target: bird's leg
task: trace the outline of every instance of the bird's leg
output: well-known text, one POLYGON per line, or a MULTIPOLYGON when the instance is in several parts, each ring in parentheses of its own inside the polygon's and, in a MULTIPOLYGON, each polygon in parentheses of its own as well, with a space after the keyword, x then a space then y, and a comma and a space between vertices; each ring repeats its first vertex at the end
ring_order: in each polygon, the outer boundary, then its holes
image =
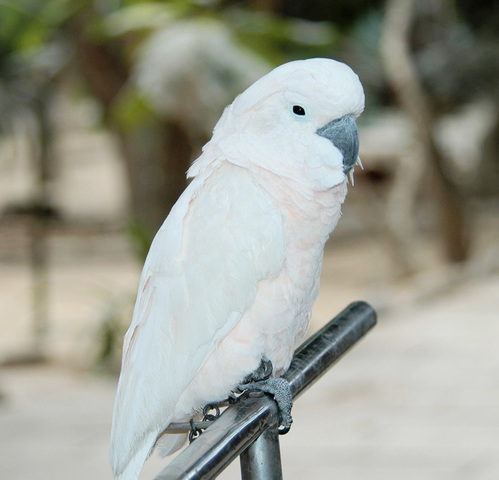
POLYGON ((204 406, 202 412, 203 416, 201 421, 196 421, 194 418, 190 419, 188 423, 172 423, 165 431, 167 434, 169 429, 174 431, 170 433, 176 433, 185 431, 189 433, 188 437, 191 444, 209 425, 220 417, 222 408, 226 407, 238 400, 232 392, 228 399, 223 401, 210 403, 204 406))
MULTIPOLYGON (((293 404, 293 399, 289 384, 287 381, 281 378, 271 378, 273 370, 273 366, 271 361, 263 358, 258 368, 253 372, 245 377, 236 390, 240 393, 245 391, 252 395, 262 395, 266 393, 271 395, 277 403, 279 411, 279 424, 282 428, 278 430, 281 435, 288 432, 292 423, 291 409, 293 404)), ((214 421, 219 417, 221 413, 220 409, 234 403, 237 399, 236 392, 231 392, 227 400, 207 404, 203 409, 203 423, 214 421), (209 412, 214 411, 214 413, 209 412)), ((191 430, 195 432, 196 426, 191 425, 191 430)), ((201 428, 207 428, 203 424, 201 428)))
POLYGON ((293 399, 289 383, 284 378, 270 378, 273 368, 271 361, 262 359, 260 366, 251 374, 245 378, 239 387, 239 391, 247 391, 254 394, 255 392, 271 394, 278 406, 279 412, 279 425, 283 427, 279 431, 280 434, 285 434, 290 430, 292 422, 291 410, 293 403, 293 399))
MULTIPOLYGON (((240 393, 247 390, 246 385, 252 383, 263 381, 269 379, 272 373, 273 369, 271 361, 262 359, 259 367, 253 372, 247 376, 245 378, 240 386, 236 390, 240 393)), ((220 413, 220 408, 222 408, 235 403, 237 399, 237 394, 233 390, 228 396, 228 398, 219 402, 214 402, 206 405, 203 409, 204 416, 203 421, 210 421, 219 417, 220 413), (212 410, 216 411, 214 415, 209 413, 212 410)))

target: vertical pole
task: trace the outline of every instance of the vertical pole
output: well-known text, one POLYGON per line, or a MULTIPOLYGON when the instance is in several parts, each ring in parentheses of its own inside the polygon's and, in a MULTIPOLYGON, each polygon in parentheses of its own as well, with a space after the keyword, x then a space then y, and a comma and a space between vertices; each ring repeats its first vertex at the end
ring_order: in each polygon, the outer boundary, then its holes
POLYGON ((265 430, 254 443, 253 443, 240 455, 240 459, 242 480, 283 480, 282 472, 278 433, 276 425, 265 430))
POLYGON ((30 231, 30 259, 33 278, 33 312, 34 354, 37 359, 42 359, 45 355, 49 317, 49 259, 48 240, 50 221, 50 217, 52 213, 49 189, 49 182, 54 177, 53 138, 53 128, 50 117, 50 104, 52 89, 52 85, 47 85, 38 92, 40 98, 34 101, 35 114, 38 122, 38 133, 39 151, 37 159, 37 171, 33 215, 30 231))

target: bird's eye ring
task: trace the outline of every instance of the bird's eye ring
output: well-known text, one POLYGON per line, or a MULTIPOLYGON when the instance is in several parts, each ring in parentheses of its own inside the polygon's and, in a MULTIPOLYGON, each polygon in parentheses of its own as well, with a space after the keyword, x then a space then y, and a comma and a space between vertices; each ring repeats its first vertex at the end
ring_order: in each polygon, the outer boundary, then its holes
POLYGON ((304 107, 303 107, 299 105, 294 105, 292 110, 294 114, 300 116, 304 116, 306 113, 304 107))

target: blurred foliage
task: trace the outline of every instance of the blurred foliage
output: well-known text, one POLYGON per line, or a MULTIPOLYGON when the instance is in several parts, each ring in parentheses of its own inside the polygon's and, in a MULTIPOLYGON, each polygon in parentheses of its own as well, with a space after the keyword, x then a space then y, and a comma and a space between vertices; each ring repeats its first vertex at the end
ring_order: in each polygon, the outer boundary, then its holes
MULTIPOLYGON (((210 19, 228 27, 235 41, 272 65, 299 58, 321 56, 337 58, 350 64, 359 75, 365 87, 368 112, 372 115, 380 108, 394 103, 393 94, 386 81, 378 50, 385 4, 383 0, 224 0, 0 0, 0 131, 13 122, 17 113, 34 112, 39 104, 48 102, 56 84, 67 70, 80 72, 79 81, 88 85, 87 93, 97 99, 101 109, 103 123, 118 135, 125 162, 130 163, 126 150, 139 150, 145 140, 150 141, 152 130, 162 134, 162 128, 151 127, 165 121, 146 97, 139 93, 132 77, 145 45, 154 33, 190 19, 210 19), (93 70, 87 67, 93 62, 93 70)), ((496 46, 499 29, 499 6, 494 0, 417 0, 417 20, 412 33, 412 48, 420 75, 438 113, 448 112, 465 103, 484 96, 499 97, 499 57, 496 46)), ((148 209, 141 207, 134 212, 134 224, 153 229, 158 224, 159 212, 143 219, 139 216, 148 209)), ((170 199, 156 199, 156 205, 166 205, 165 212, 171 205, 170 199)), ((150 148, 149 154, 164 154, 166 148, 150 148)), ((132 183, 137 170, 129 169, 132 183)))
MULTIPOLYGON (((154 1, 132 0, 99 1, 69 0, 5 0, 0 3, 0 83, 1 89, 0 112, 22 107, 41 95, 35 86, 52 81, 73 58, 74 41, 68 35, 75 18, 84 22, 84 34, 88 42, 108 45, 127 66, 134 65, 143 43, 151 33, 181 19, 202 17, 215 18, 230 27, 236 40, 273 64, 281 63, 292 59, 317 56, 332 56, 345 37, 345 31, 357 24, 359 20, 380 6, 383 1, 338 1, 331 4, 328 0, 279 2, 204 0, 160 0, 154 1)), ((130 128, 152 113, 129 88, 121 97, 113 113, 115 120, 130 128)))
MULTIPOLYGON (((377 48, 384 1, 338 0, 249 1, 233 0, 117 0, 113 1, 55 0, 2 0, 0 4, 0 85, 2 90, 0 108, 5 112, 25 104, 38 94, 33 85, 51 80, 70 59, 72 44, 68 40, 67 30, 76 16, 84 20, 84 35, 90 42, 105 44, 119 53, 124 63, 130 66, 134 64, 144 41, 155 31, 182 19, 204 17, 215 18, 229 26, 237 40, 260 56, 275 64, 297 58, 317 56, 334 56, 349 61, 359 73, 368 91, 368 101, 374 106, 392 102, 379 62, 377 48)), ((441 108, 449 109, 495 87, 499 63, 493 45, 484 45, 485 39, 498 37, 499 16, 497 2, 490 0, 457 0, 453 2, 432 2, 421 0, 418 24, 414 30, 414 44, 418 64, 427 87, 441 108), (439 9, 451 12, 442 15, 439 9)), ((131 128, 153 113, 129 89, 120 97, 120 103, 114 111, 115 119, 131 128)))
MULTIPOLYGON (((154 30, 166 27, 176 21, 189 18, 212 18, 223 22, 232 29, 236 39, 260 55, 275 63, 285 61, 289 58, 320 56, 328 54, 339 38, 337 28, 330 22, 314 22, 301 18, 295 18, 277 15, 273 12, 260 11, 249 6, 243 6, 237 2, 225 4, 221 2, 206 2, 191 0, 186 0, 147 2, 137 0, 127 2, 123 7, 97 19, 90 31, 94 37, 120 37, 128 35, 136 35, 142 39, 154 30)), ((135 46, 141 46, 139 41, 135 46)))
MULTIPOLYGON (((471 12, 457 7, 466 2, 438 2, 432 5, 429 1, 420 1, 412 36, 412 48, 425 88, 431 96, 436 108, 441 112, 450 110, 474 99, 492 94, 499 89, 497 80, 499 73, 499 54, 497 48, 497 41, 491 42, 477 32, 481 30, 473 28, 476 11, 471 12)), ((493 22, 499 9, 490 2, 482 2, 482 15, 485 10, 491 15, 489 21, 493 22)))
POLYGON ((499 35, 499 3, 495 0, 456 0, 457 12, 466 24, 481 37, 496 39, 499 35))
MULTIPOLYGON (((380 108, 395 104, 382 68, 378 48, 383 22, 385 0, 188 0, 0 0, 0 134, 10 129, 19 115, 31 115, 38 124, 38 143, 43 144, 51 134, 49 109, 55 90, 69 78, 85 85, 85 93, 93 97, 101 110, 102 121, 115 135, 127 168, 133 206, 127 232, 138 256, 144 260, 156 228, 185 185, 185 163, 199 148, 178 125, 171 125, 138 90, 133 75, 146 43, 154 33, 187 20, 205 18, 226 26, 235 42, 272 65, 295 59, 318 56, 331 57, 347 62, 357 71, 366 89, 367 110, 371 115, 380 108), (169 196, 156 193, 170 189, 169 196)), ((493 0, 417 0, 418 12, 411 45, 417 67, 435 109, 441 114, 481 97, 489 98, 499 106, 499 56, 497 46, 499 31, 499 3, 493 0)), ((100 359, 105 363, 114 356, 122 330, 120 315, 112 308, 103 321, 100 359)), ((499 152, 496 133, 492 151, 499 152)))
POLYGON ((133 219, 128 222, 126 229, 128 235, 131 242, 133 248, 138 257, 143 261, 144 261, 147 255, 154 236, 149 229, 139 221, 133 219))
POLYGON ((330 0, 301 0, 285 1, 281 2, 278 10, 280 14, 310 20, 315 22, 324 21, 332 23, 345 34, 348 35, 350 28, 354 26, 359 19, 374 10, 380 10, 383 6, 385 0, 336 0, 333 2, 330 0))
POLYGON ((123 329, 123 323, 121 317, 117 311, 109 311, 104 317, 100 324, 98 335, 97 342, 100 347, 97 355, 96 364, 96 369, 115 370, 114 365, 116 362, 116 352, 121 349, 121 340, 123 329))
POLYGON ((238 9, 230 9, 225 12, 223 19, 233 30, 235 35, 243 45, 250 48, 273 64, 276 64, 299 58, 328 56, 339 40, 339 32, 333 24, 326 22, 313 22, 301 19, 295 19, 273 15, 267 12, 249 11, 238 9))
POLYGON ((120 93, 117 97, 110 112, 113 122, 117 125, 124 131, 131 131, 157 117, 157 114, 141 93, 131 85, 127 85, 120 93))
POLYGON ((379 44, 382 32, 383 20, 383 11, 376 9, 372 9, 357 19, 352 25, 348 35, 344 35, 336 53, 335 57, 349 64, 359 76, 366 92, 366 104, 365 111, 359 120, 360 124, 367 121, 378 113, 380 108, 393 103, 393 96, 387 84, 380 59, 379 44))
POLYGON ((72 0, 53 0, 46 2, 41 2, 37 0, 21 0, 13 1, 5 0, 0 3, 0 51, 2 67, 6 67, 4 61, 12 57, 20 56, 24 59, 30 59, 45 48, 46 44, 51 42, 57 33, 60 26, 74 11, 74 7, 77 3, 72 0))
POLYGON ((133 295, 120 296, 109 299, 105 309, 96 334, 96 342, 98 349, 93 367, 98 371, 102 371, 115 373, 119 373, 121 361, 121 355, 123 335, 129 323, 133 308, 134 300, 133 295))
POLYGON ((34 0, 25 0, 13 1, 5 0, 0 2, 0 134, 15 132, 21 118, 28 125, 33 149, 34 161, 37 165, 39 180, 44 181, 49 174, 50 160, 48 151, 53 134, 49 111, 52 96, 57 87, 57 79, 68 62, 70 55, 69 50, 61 39, 60 25, 74 13, 74 0, 55 0, 48 2, 41 2, 34 0))
POLYGON ((31 0, 10 1, 6 0, 0 2, 0 81, 4 83, 22 80, 22 83, 49 80, 65 58, 62 49, 56 49, 57 40, 61 37, 60 26, 74 13, 76 2, 72 0, 53 0, 46 2, 31 0))

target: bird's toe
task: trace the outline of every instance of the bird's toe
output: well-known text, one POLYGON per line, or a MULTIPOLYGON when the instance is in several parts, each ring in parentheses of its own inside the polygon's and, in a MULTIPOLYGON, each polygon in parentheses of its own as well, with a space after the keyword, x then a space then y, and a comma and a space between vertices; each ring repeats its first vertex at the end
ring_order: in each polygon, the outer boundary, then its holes
POLYGON ((279 433, 284 434, 288 432, 293 421, 292 418, 291 411, 293 404, 293 399, 289 383, 284 378, 268 378, 268 379, 261 381, 249 383, 241 386, 247 391, 252 392, 256 391, 266 393, 272 395, 277 404, 279 411, 279 426, 283 427, 279 431, 279 433))

